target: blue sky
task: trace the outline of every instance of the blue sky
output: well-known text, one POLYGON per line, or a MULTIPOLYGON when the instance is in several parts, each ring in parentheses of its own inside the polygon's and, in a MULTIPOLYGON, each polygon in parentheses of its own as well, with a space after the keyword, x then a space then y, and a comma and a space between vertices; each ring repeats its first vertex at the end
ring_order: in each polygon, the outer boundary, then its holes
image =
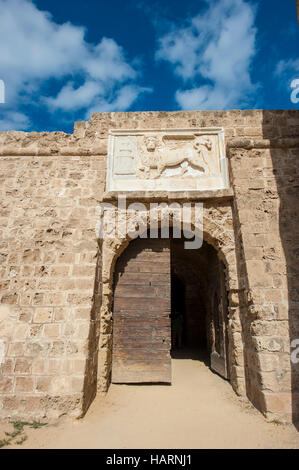
POLYGON ((118 111, 260 108, 277 109, 299 109, 299 104, 291 101, 292 81, 299 78, 299 31, 294 0, 155 0, 34 0, 0 0, 0 78, 5 84, 5 103, 0 103, 0 130, 61 130, 72 133, 74 121, 90 119, 92 111, 118 111))

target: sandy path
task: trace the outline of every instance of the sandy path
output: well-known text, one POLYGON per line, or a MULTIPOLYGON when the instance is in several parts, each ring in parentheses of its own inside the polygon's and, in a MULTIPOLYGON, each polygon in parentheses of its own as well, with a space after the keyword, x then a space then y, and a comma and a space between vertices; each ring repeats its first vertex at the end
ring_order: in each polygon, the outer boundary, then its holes
POLYGON ((172 359, 173 386, 151 385, 112 385, 106 397, 97 397, 83 420, 66 419, 54 426, 33 430, 26 428, 28 439, 21 448, 200 448, 299 448, 299 435, 293 426, 284 426, 266 422, 262 415, 236 397, 229 384, 211 372, 203 362, 189 359, 172 359))

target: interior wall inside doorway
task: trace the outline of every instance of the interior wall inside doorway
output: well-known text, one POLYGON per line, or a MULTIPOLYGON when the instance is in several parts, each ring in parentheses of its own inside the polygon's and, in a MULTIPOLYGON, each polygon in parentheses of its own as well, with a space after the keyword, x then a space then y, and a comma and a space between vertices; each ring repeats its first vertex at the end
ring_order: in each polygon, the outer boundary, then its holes
POLYGON ((226 339, 221 337, 221 329, 217 327, 217 313, 218 303, 214 300, 221 297, 221 293, 220 270, 226 269, 218 258, 216 250, 205 241, 200 249, 193 250, 184 248, 184 239, 173 238, 171 241, 171 263, 172 305, 172 313, 177 309, 183 313, 184 322, 183 320, 182 348, 205 350, 210 354, 213 347, 226 339))

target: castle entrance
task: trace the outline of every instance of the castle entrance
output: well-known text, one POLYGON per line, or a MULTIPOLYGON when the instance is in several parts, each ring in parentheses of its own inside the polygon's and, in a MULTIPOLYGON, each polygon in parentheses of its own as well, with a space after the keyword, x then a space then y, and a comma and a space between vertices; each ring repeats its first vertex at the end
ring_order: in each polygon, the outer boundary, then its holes
POLYGON ((227 294, 225 284, 225 266, 217 257, 217 251, 205 241, 201 248, 194 250, 184 248, 184 238, 155 239, 137 238, 131 242, 116 263, 114 283, 112 375, 112 383, 172 383, 171 358, 191 358, 206 361, 211 369, 229 380, 227 320, 227 294))

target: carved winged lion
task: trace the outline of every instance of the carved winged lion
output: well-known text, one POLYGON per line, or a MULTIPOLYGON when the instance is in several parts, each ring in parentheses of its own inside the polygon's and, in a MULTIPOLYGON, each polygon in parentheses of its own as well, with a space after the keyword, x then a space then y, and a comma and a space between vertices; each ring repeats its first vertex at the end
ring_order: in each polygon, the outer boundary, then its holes
POLYGON ((188 169, 188 163, 204 173, 209 173, 208 157, 208 153, 212 148, 212 142, 208 137, 202 136, 198 136, 184 148, 171 148, 164 146, 157 146, 157 141, 155 136, 146 136, 144 140, 147 152, 142 159, 142 167, 139 168, 145 175, 149 173, 150 170, 156 170, 156 177, 160 176, 166 168, 181 166, 181 174, 183 175, 188 169))

